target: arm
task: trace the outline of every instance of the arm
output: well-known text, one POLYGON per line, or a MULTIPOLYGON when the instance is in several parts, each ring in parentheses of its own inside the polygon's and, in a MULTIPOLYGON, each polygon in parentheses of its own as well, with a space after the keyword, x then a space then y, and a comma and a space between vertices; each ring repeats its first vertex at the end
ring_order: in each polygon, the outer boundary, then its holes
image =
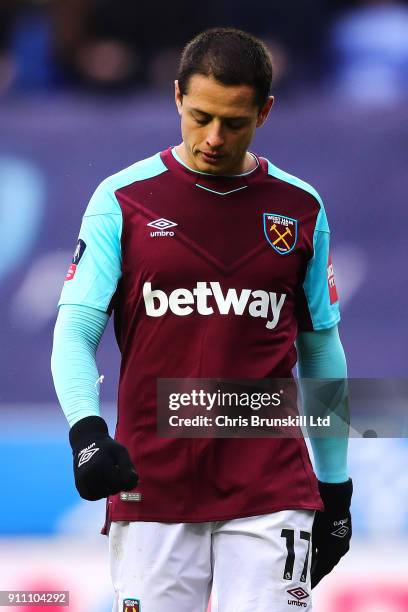
POLYGON ((59 302, 59 312, 54 333, 54 343, 51 364, 55 387, 63 410, 71 427, 84 417, 99 415, 99 400, 96 382, 99 377, 95 359, 96 350, 109 318, 107 312, 121 275, 121 242, 122 220, 121 209, 103 183, 95 192, 84 214, 74 255, 66 277, 59 302))
POLYGON ((347 370, 343 348, 339 338, 337 326, 340 319, 338 299, 331 259, 329 254, 330 232, 323 205, 320 199, 320 207, 313 236, 313 255, 308 263, 300 298, 297 347, 299 355, 299 373, 301 377, 317 380, 301 384, 305 413, 314 416, 326 416, 330 405, 330 429, 328 436, 316 437, 315 427, 310 429, 310 437, 318 480, 319 491, 324 505, 324 512, 316 512, 312 532, 312 550, 311 583, 312 589, 330 572, 348 550, 352 532, 350 508, 353 486, 348 476, 347 457, 349 423, 346 376, 347 370), (340 379, 339 384, 322 383, 320 379, 340 379))
POLYGON ((313 427, 309 429, 310 440, 314 456, 320 494, 325 507, 325 513, 316 512, 312 535, 312 567, 311 572, 312 588, 317 585, 324 576, 328 574, 348 550, 352 531, 350 508, 352 492, 352 482, 348 475, 347 459, 349 418, 346 377, 347 371, 345 355, 339 336, 337 326, 327 330, 314 332, 306 332, 299 334, 297 345, 299 357, 299 373, 301 378, 315 379, 343 379, 346 384, 338 386, 333 386, 334 397, 328 396, 324 403, 316 402, 315 394, 323 384, 319 381, 311 388, 310 382, 300 382, 302 390, 304 414, 323 417, 327 410, 327 405, 330 404, 331 430, 328 437, 313 437, 313 427))
POLYGON ((99 400, 97 384, 98 374, 95 356, 98 345, 109 318, 107 311, 121 275, 121 251, 120 244, 122 224, 121 210, 110 190, 102 184, 96 191, 89 204, 82 223, 77 246, 65 282, 59 303, 60 310, 54 332, 54 344, 51 363, 55 386, 62 408, 71 427, 69 437, 73 453, 75 483, 79 493, 84 499, 95 500, 135 487, 138 479, 127 449, 110 437, 106 422, 99 415, 99 400))
MULTIPOLYGON (((321 416, 311 393, 310 385, 306 383, 302 384, 302 378, 311 379, 323 379, 327 378, 338 379, 347 379, 347 368, 345 355, 340 339, 337 326, 334 327, 326 330, 300 333, 297 340, 298 360, 298 369, 303 399, 303 410, 306 415, 321 416)), ((314 456, 316 473, 320 482, 333 483, 338 483, 347 481, 349 477, 347 463, 349 413, 346 391, 344 388, 344 393, 339 397, 331 417, 332 428, 338 437, 313 437, 313 428, 309 429, 310 440, 314 456)))
POLYGON ((62 305, 59 310, 54 332, 53 350, 51 360, 51 367, 55 388, 60 404, 71 428, 76 422, 85 417, 100 415, 98 386, 97 381, 99 377, 96 361, 96 351, 109 318, 107 314, 94 308, 78 305, 62 305))

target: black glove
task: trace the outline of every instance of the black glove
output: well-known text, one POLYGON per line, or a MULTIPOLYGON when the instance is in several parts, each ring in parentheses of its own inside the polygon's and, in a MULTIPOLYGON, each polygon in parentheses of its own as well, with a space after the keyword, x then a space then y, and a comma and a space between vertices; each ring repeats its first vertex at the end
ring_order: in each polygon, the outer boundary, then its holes
POLYGON ((312 554, 311 577, 311 587, 314 588, 324 576, 331 572, 334 567, 348 551, 352 532, 350 508, 353 487, 351 478, 345 483, 323 483, 318 481, 319 490, 325 508, 325 512, 316 511, 312 532, 312 554))
POLYGON ((130 490, 137 485, 138 477, 129 455, 128 450, 121 444, 112 439, 109 434, 106 422, 100 416, 90 416, 82 419, 73 425, 69 433, 69 438, 73 453, 74 474, 76 487, 81 497, 91 501, 97 500, 119 492, 123 490, 130 490))

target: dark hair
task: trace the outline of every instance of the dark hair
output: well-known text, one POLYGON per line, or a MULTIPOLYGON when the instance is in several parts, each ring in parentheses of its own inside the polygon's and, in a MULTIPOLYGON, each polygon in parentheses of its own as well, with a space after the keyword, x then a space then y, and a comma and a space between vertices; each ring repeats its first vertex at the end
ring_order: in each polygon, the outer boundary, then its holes
POLYGON ((186 45, 181 56, 177 74, 180 90, 182 95, 186 94, 189 80, 192 75, 197 74, 212 76, 218 81, 226 85, 237 85, 244 84, 252 86, 255 91, 255 104, 261 108, 265 103, 269 95, 272 81, 272 67, 270 55, 264 43, 260 40, 248 33, 234 28, 220 28, 207 29, 199 34, 186 45))

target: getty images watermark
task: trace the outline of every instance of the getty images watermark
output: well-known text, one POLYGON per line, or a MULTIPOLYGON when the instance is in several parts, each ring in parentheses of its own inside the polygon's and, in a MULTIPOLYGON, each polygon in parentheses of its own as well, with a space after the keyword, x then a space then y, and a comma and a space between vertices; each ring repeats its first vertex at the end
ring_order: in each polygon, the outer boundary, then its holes
POLYGON ((229 392, 218 389, 212 393, 208 391, 202 389, 193 389, 189 392, 173 392, 169 394, 168 406, 170 411, 199 408, 206 413, 213 412, 224 412, 215 416, 204 414, 198 414, 191 416, 181 416, 177 414, 171 414, 168 419, 169 427, 180 428, 199 428, 203 427, 214 428, 257 428, 308 427, 330 427, 331 421, 331 415, 323 417, 311 415, 289 415, 277 417, 267 417, 256 414, 241 415, 242 409, 249 409, 256 412, 264 408, 282 407, 285 400, 283 388, 276 393, 256 392, 229 392), (228 412, 224 413, 225 408, 229 411, 232 408, 236 409, 237 414, 234 416, 228 412))
POLYGON ((239 437, 337 437, 408 437, 408 381, 404 379, 292 379, 234 380, 218 379, 157 379, 157 432, 159 436, 172 438, 239 437))
POLYGON ((308 414, 299 412, 297 403, 298 395, 297 385, 294 379, 242 380, 208 379, 160 379, 157 386, 158 408, 157 419, 159 436, 167 437, 303 437, 302 429, 321 431, 323 429, 332 429, 332 414, 323 410, 308 414))

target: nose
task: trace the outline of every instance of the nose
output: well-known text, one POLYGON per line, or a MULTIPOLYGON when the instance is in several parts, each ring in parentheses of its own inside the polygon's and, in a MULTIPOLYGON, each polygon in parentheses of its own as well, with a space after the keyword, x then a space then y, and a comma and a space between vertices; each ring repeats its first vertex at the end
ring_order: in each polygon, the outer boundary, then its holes
POLYGON ((207 134, 206 141, 207 145, 213 149, 218 148, 224 144, 224 137, 223 137, 221 125, 216 123, 214 123, 209 126, 209 130, 207 134))

